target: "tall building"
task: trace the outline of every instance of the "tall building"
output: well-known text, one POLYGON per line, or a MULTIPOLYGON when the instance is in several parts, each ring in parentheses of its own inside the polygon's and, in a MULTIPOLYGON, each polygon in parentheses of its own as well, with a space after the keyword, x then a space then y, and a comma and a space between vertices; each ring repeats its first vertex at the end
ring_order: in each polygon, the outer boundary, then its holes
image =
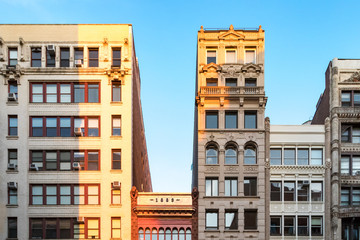
POLYGON ((79 25, 0 25, 0 113, 0 239, 54 239, 58 238, 73 239, 131 239, 131 205, 130 192, 133 185, 141 191, 151 191, 152 187, 149 169, 140 98, 140 82, 139 69, 135 53, 132 25, 126 24, 92 25, 83 24, 79 25))
POLYGON ((312 124, 322 124, 329 120, 330 130, 330 135, 328 142, 331 153, 330 159, 331 163, 331 199, 328 200, 331 202, 331 239, 341 239, 346 240, 359 239, 360 235, 360 71, 360 59, 340 59, 334 58, 329 64, 325 74, 325 90, 318 102, 312 124))
POLYGON ((264 119, 264 114, 267 98, 264 91, 264 31, 261 26, 257 29, 236 29, 231 25, 229 29, 202 29, 198 32, 196 78, 196 95, 193 166, 193 187, 198 188, 198 228, 193 230, 195 239, 268 239, 270 227, 266 222, 269 217, 269 198, 266 193, 269 192, 269 153, 266 149, 269 143, 269 121, 264 119))

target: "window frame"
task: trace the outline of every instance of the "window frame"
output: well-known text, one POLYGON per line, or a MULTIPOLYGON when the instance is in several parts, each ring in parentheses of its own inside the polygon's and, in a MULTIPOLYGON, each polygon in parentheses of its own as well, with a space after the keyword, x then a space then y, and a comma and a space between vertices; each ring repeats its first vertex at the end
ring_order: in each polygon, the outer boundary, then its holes
POLYGON ((342 155, 341 153, 340 164, 340 171, 341 175, 358 176, 360 175, 360 165, 358 169, 354 167, 354 158, 359 159, 359 165, 360 163, 360 154, 354 153, 343 153, 342 155), (343 166, 345 166, 344 161, 345 157, 346 158, 348 159, 348 163, 346 164, 348 171, 349 172, 343 172, 343 166))
POLYGON ((360 94, 360 91, 356 90, 341 90, 341 91, 340 95, 341 107, 359 107, 360 105, 360 103, 356 103, 355 100, 355 94, 360 94), (350 96, 349 102, 344 102, 343 99, 343 94, 349 94, 350 96), (344 104, 345 103, 347 104, 344 104))
POLYGON ((270 236, 282 236, 282 216, 270 216, 270 236), (275 219, 279 220, 279 225, 272 225, 272 220, 275 219), (273 233, 272 228, 275 228, 275 233, 273 233))
POLYGON ((205 212, 205 229, 208 230, 218 230, 219 228, 219 210, 217 209, 206 209, 205 212), (216 216, 216 226, 208 225, 209 224, 208 221, 210 216, 209 215, 211 214, 215 214, 214 217, 216 216))
POLYGON ((257 209, 244 209, 244 230, 257 230, 258 228, 258 213, 257 209), (254 219, 255 225, 250 224, 251 222, 249 218, 250 217, 255 217, 255 221, 254 219), (251 216, 252 215, 254 216, 251 216))
POLYGON ((311 236, 323 236, 323 216, 311 216, 311 236), (316 218, 319 218, 321 222, 320 225, 318 225, 314 226, 312 222, 314 221, 312 220, 316 218), (314 233, 314 228, 320 228, 320 233, 316 234, 318 233, 314 233))
POLYGON ((56 67, 56 53, 55 53, 52 55, 51 55, 49 50, 48 50, 46 46, 46 67, 56 67))
POLYGON ((225 209, 224 218, 224 226, 225 230, 238 230, 239 227, 238 222, 238 210, 236 209, 225 209), (227 224, 227 214, 234 214, 234 218, 232 223, 231 223, 229 227, 227 224), (235 225, 237 225, 232 227, 233 223, 235 225))
POLYGON ((208 129, 219 129, 219 111, 216 111, 212 110, 210 111, 206 111, 205 114, 205 128, 208 129), (215 117, 216 115, 216 125, 212 126, 212 121, 215 121, 215 119, 211 119, 211 117, 215 117))
POLYGON ((237 50, 232 48, 227 48, 225 51, 225 63, 230 64, 236 64, 237 62, 237 50), (234 58, 235 58, 233 62, 229 59, 228 58, 228 52, 234 52, 234 56, 235 54, 234 58))
POLYGON ((11 163, 15 164, 15 169, 17 169, 18 165, 18 149, 7 149, 8 151, 7 150, 8 154, 8 164, 11 163), (12 155, 15 153, 16 154, 16 158, 15 159, 12 155))
POLYGON ((70 48, 68 47, 60 47, 60 67, 70 67, 70 48), (63 54, 64 56, 67 49, 68 53, 68 58, 63 58, 63 54), (63 63, 64 60, 64 63, 67 63, 65 64, 63 64, 63 63))
POLYGON ((120 239, 121 237, 121 217, 111 217, 111 238, 114 239, 120 239), (114 221, 120 221, 120 227, 114 227, 114 221), (114 236, 114 230, 120 231, 119 232, 119 237, 114 236))
POLYGON ((360 125, 356 124, 342 124, 341 127, 341 142, 346 143, 353 143, 357 144, 360 143, 360 129, 360 125), (359 135, 354 134, 355 131, 359 131, 359 135), (346 133, 348 134, 343 134, 346 133), (357 140, 358 138, 359 140, 357 140), (345 139, 346 138, 348 139, 345 139))
POLYGON ((284 231, 283 229, 284 236, 295 236, 296 234, 296 217, 294 216, 285 215, 284 218, 284 231), (291 225, 287 225, 286 220, 286 219, 290 219, 292 220, 292 224, 291 225), (293 232, 287 233, 286 229, 290 229, 291 227, 293 230, 293 232))
POLYGON ((121 89, 122 89, 121 84, 122 86, 121 82, 117 81, 112 81, 111 96, 111 102, 113 103, 118 102, 122 102, 122 98, 121 89), (114 92, 115 90, 119 92, 115 92, 119 94, 119 99, 115 99, 114 96, 115 96, 114 92))
POLYGON ((227 197, 234 197, 238 196, 239 189, 238 188, 238 178, 234 177, 225 177, 224 184, 224 196, 227 197), (237 189, 234 189, 235 188, 237 189))
POLYGON ((243 164, 246 165, 256 165, 258 161, 257 160, 258 153, 257 152, 257 148, 254 144, 250 143, 247 143, 244 148, 244 155, 243 164), (249 154, 251 150, 255 155, 256 156, 249 155, 249 154), (248 149, 249 151, 247 151, 248 149))
POLYGON ((88 66, 89 68, 94 67, 99 67, 99 48, 93 47, 95 48, 88 48, 88 66), (90 52, 93 52, 91 51, 96 52, 97 52, 97 57, 95 58, 91 58, 90 56, 90 52), (93 63, 95 64, 93 65, 92 66, 92 61, 95 61, 93 63), (95 63, 96 60, 96 65, 95 63))
POLYGON ((297 215, 297 236, 309 236, 310 231, 309 230, 309 216, 303 216, 299 215, 298 217, 297 215), (300 221, 299 219, 301 218, 306 219, 306 225, 300 225, 300 221), (302 233, 304 229, 305 231, 306 229, 306 233, 304 234, 302 233))
POLYGON ((115 188, 113 185, 113 183, 111 183, 111 204, 114 205, 121 205, 121 183, 119 188, 115 188), (115 202, 115 198, 118 198, 118 202, 115 202))
POLYGON ((345 207, 359 207, 360 205, 360 199, 359 201, 355 201, 354 198, 354 196, 360 196, 360 186, 345 185, 341 187, 340 192, 341 190, 340 199, 340 206, 345 207), (346 190, 347 192, 346 196, 348 201, 347 202, 345 205, 344 202, 342 197, 344 196, 343 191, 346 190), (354 194, 355 191, 359 192, 357 193, 359 194, 354 194), (356 203, 358 204, 354 204, 354 202, 356 203))
POLYGON ((244 64, 257 64, 257 53, 256 49, 257 51, 256 47, 245 47, 244 50, 244 64), (251 62, 248 61, 247 56, 247 52, 253 52, 254 54, 254 60, 251 62))
POLYGON ((270 148, 270 165, 278 165, 276 166, 282 165, 282 154, 283 156, 282 149, 280 148, 270 148), (272 152, 273 152, 277 151, 276 152, 280 151, 280 158, 278 156, 274 157, 272 157, 272 152), (274 161, 278 161, 280 160, 280 163, 278 164, 274 161))
POLYGON ((296 201, 297 199, 297 186, 296 181, 285 181, 282 183, 283 187, 283 201, 296 201), (286 184, 293 184, 293 188, 292 192, 291 190, 286 190, 285 188, 286 184), (292 195, 292 198, 288 198, 287 196, 289 196, 292 195))
POLYGON ((122 121, 121 115, 112 115, 111 124, 112 128, 111 133, 112 136, 116 136, 117 137, 122 136, 121 133, 121 121, 122 123, 121 119, 122 121), (114 121, 117 120, 120 122, 119 126, 114 126, 114 121), (114 134, 115 131, 116 133, 117 128, 119 132, 118 134, 114 134))
POLYGON ((258 127, 258 125, 257 120, 258 122, 257 111, 255 110, 245 110, 244 113, 244 129, 257 129, 258 127), (253 119, 251 118, 255 116, 255 119, 253 119))
POLYGON ((8 136, 18 136, 18 127, 19 123, 18 119, 18 115, 8 115, 8 136), (15 125, 13 125, 12 120, 16 121, 15 125))
POLYGON ((238 149, 235 145, 231 144, 228 144, 225 149, 225 159, 224 164, 227 165, 237 165, 238 163, 238 149), (233 155, 231 155, 231 150, 235 152, 235 156, 233 155), (235 162, 231 161, 234 159, 235 159, 235 162))
POLYGON ((244 196, 248 197, 252 197, 257 196, 257 188, 258 190, 257 183, 257 177, 244 177, 244 196), (249 181, 249 183, 247 184, 245 183, 245 181, 249 181), (247 185, 249 186, 246 189, 246 185, 247 185), (255 181, 255 186, 254 184, 255 181))
POLYGON ((206 177, 205 180, 205 195, 206 197, 210 197, 219 196, 219 179, 216 177, 206 177))
POLYGON ((208 165, 218 165, 219 163, 219 151, 217 146, 213 144, 210 144, 206 147, 205 152, 205 164, 208 165), (211 150, 214 150, 216 153, 216 155, 209 155, 209 151, 211 150), (209 160, 216 158, 216 162, 214 163, 211 161, 209 160))
POLYGON ((121 159, 122 153, 121 149, 112 149, 112 168, 110 169, 115 170, 121 170, 122 168, 121 163, 122 163, 121 159), (114 160, 114 153, 116 153, 119 152, 120 154, 120 160, 114 160), (120 166, 119 168, 114 168, 114 163, 117 163, 115 162, 119 162, 120 166))
POLYGON ((17 239, 18 237, 18 226, 17 217, 7 217, 7 239, 17 239), (15 231, 15 233, 12 233, 12 231, 15 231))
POLYGON ((12 67, 16 67, 16 66, 18 63, 18 48, 16 47, 8 47, 8 66, 12 67), (11 57, 11 53, 13 52, 16 51, 16 59, 11 57), (10 64, 13 62, 11 61, 16 61, 16 63, 14 64, 10 64))
POLYGON ((112 67, 116 67, 120 68, 121 66, 121 47, 112 47, 112 67), (114 55, 114 51, 118 51, 120 52, 120 56, 119 58, 115 58, 114 55), (119 61, 119 64, 114 64, 114 61, 119 61))
POLYGON ((8 198, 7 205, 16 206, 18 205, 18 187, 16 188, 11 188, 7 187, 7 192, 8 198))
POLYGON ((217 64, 217 50, 215 49, 207 49, 206 52, 206 64, 208 64, 212 63, 217 64), (215 57, 210 57, 208 56, 210 52, 215 52, 215 57), (210 58, 215 58, 215 62, 214 63, 213 59, 210 58))
POLYGON ((42 67, 42 59, 41 61, 42 55, 42 48, 38 46, 39 47, 31 47, 31 67, 42 67), (34 57, 34 53, 37 53, 35 52, 40 52, 40 58, 36 58, 34 57), (35 61, 37 64, 39 61, 40 65, 41 66, 34 66, 35 64, 34 65, 35 61))
POLYGON ((237 129, 238 127, 238 113, 237 111, 233 111, 229 110, 230 111, 225 111, 225 129, 237 129), (231 124, 229 123, 228 125, 228 122, 231 122, 231 119, 228 118, 234 117, 235 115, 235 127, 232 122, 231 124))
POLYGON ((270 181, 270 201, 275 201, 280 202, 278 201, 282 201, 282 181, 270 181), (275 184, 281 184, 279 185, 281 186, 277 187, 276 192, 274 188, 272 187, 276 185, 272 185, 275 184), (276 200, 274 200, 275 198, 275 196, 272 195, 275 195, 276 193, 277 198, 276 196, 276 200))

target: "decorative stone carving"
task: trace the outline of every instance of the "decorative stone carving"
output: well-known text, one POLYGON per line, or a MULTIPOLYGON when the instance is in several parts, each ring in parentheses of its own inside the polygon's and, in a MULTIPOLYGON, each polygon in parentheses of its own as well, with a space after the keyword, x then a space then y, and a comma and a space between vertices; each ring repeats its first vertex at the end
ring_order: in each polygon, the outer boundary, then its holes
POLYGON ((353 73, 351 77, 343 82, 360 82, 360 72, 356 72, 354 73, 353 73))
POLYGON ((250 64, 245 64, 243 67, 242 65, 241 72, 246 73, 258 73, 262 72, 261 66, 258 64, 248 63, 250 64))
POLYGON ((16 67, 5 67, 0 71, 0 75, 3 75, 4 77, 4 84, 7 85, 9 81, 16 81, 18 86, 19 84, 20 86, 20 78, 23 73, 23 72, 18 64, 16 67))
POLYGON ((246 38, 244 37, 246 36, 240 33, 235 31, 233 25, 230 25, 229 29, 230 30, 224 33, 219 35, 218 38, 218 39, 223 40, 230 39, 234 39, 238 40, 246 38))
POLYGON ((198 203, 199 193, 197 188, 195 186, 192 191, 192 204, 193 208, 192 219, 192 238, 190 239, 197 240, 198 240, 198 203))
POLYGON ((4 41, 0 36, 0 61, 5 61, 3 51, 4 41))
POLYGON ((244 172, 258 172, 258 166, 253 165, 251 166, 244 166, 244 172))
POLYGON ((332 70, 332 75, 338 74, 338 67, 333 67, 332 70))
POLYGON ((120 81, 123 86, 125 84, 125 80, 124 76, 128 74, 129 74, 129 69, 123 69, 113 68, 108 70, 104 73, 107 74, 109 77, 109 83, 107 84, 111 84, 111 81, 120 81))
POLYGON ((211 72, 219 72, 221 71, 221 67, 218 65, 214 63, 210 63, 205 65, 201 68, 200 69, 200 73, 211 72))
POLYGON ((135 186, 133 186, 130 193, 131 199, 131 233, 132 239, 138 239, 138 228, 137 213, 136 211, 137 205, 138 191, 135 186))

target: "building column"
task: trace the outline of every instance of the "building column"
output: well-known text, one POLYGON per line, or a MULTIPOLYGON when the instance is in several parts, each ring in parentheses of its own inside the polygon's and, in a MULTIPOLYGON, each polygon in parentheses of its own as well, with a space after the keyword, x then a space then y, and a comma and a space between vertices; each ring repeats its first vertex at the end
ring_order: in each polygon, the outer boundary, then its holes
POLYGON ((331 193, 331 148, 330 119, 326 117, 325 122, 325 147, 324 152, 325 168, 324 189, 324 194, 325 214, 325 233, 324 231, 325 236, 329 236, 331 240, 332 239, 331 228, 331 201, 325 201, 327 199, 331 199, 332 194, 331 193))

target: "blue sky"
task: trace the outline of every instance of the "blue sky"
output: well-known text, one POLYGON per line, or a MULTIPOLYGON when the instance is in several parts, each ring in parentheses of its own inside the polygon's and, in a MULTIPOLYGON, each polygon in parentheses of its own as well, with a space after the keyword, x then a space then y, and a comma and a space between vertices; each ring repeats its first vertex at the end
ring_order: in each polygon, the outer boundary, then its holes
POLYGON ((261 25, 265 32, 265 88, 268 99, 266 114, 270 119, 272 124, 300 124, 312 118, 318 98, 324 89, 324 74, 330 60, 334 58, 360 58, 360 21, 358 17, 359 1, 311 1, 307 0, 267 1, 212 1, 156 1, 130 0, 126 1, 60 0, 0 0, 1 11, 0 23, 132 23, 134 28, 135 45, 139 61, 142 81, 142 101, 151 171, 154 191, 169 192, 191 192, 191 175, 195 71, 196 48, 197 32, 202 24, 206 28, 226 28, 233 24, 235 28, 252 28, 261 25))

